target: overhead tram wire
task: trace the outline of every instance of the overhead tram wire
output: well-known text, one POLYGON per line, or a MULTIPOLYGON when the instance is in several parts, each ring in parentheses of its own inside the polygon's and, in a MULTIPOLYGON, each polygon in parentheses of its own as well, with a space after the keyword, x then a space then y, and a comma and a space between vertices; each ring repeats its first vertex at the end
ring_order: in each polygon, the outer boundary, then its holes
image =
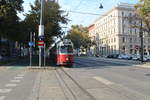
MULTIPOLYGON (((114 17, 127 18, 131 17, 129 16, 123 16, 125 17, 119 16, 114 16, 106 15, 102 15, 97 13, 85 12, 75 11, 69 10, 71 11, 66 11, 68 12, 75 13, 82 14, 86 15, 84 14, 96 16, 101 16, 114 17)), ((130 16, 133 17, 135 16, 130 16)), ((149 18, 150 18, 150 17, 146 17, 149 18)))
MULTIPOLYGON (((85 0, 80 0, 79 3, 71 10, 77 10, 83 2, 85 0)), ((70 17, 74 16, 72 15, 71 13, 70 17)), ((67 13, 69 14, 68 10, 67 13)), ((76 15, 75 14, 75 16, 76 16, 76 15)))
POLYGON ((81 7, 80 6, 84 0, 80 0, 80 1, 77 6, 76 6, 72 9, 75 10, 79 8, 77 7, 81 7))

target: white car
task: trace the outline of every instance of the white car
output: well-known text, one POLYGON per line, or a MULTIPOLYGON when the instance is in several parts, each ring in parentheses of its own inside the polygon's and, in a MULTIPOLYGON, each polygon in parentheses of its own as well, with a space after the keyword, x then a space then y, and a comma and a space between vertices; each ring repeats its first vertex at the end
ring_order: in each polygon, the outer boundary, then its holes
POLYGON ((129 55, 125 54, 121 54, 117 57, 120 59, 130 59, 133 58, 129 55))
POLYGON ((140 60, 140 55, 132 55, 132 60, 140 60))

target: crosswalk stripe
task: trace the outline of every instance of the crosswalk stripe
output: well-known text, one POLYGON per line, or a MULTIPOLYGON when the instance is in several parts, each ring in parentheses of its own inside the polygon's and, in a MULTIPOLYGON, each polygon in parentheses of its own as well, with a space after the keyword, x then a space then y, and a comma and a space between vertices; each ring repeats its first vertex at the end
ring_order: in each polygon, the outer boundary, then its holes
POLYGON ((17 83, 21 81, 19 80, 12 80, 9 82, 12 82, 17 83))
POLYGON ((5 87, 13 87, 17 86, 17 84, 6 84, 5 87))
POLYGON ((114 84, 114 83, 101 77, 96 76, 92 78, 96 79, 98 81, 102 82, 103 84, 110 85, 114 84))
POLYGON ((6 97, 4 96, 0 96, 0 100, 4 100, 6 97))
POLYGON ((12 91, 12 89, 0 89, 0 93, 8 93, 12 91))

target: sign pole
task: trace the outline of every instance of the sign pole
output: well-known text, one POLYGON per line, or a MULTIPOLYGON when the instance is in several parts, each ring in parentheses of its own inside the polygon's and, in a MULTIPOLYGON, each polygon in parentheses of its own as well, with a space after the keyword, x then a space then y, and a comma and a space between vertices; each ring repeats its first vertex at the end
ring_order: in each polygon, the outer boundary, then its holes
POLYGON ((41 67, 41 49, 43 48, 39 47, 39 67, 41 67))
POLYGON ((45 65, 46 58, 45 51, 45 47, 46 47, 44 42, 44 67, 45 65))
POLYGON ((42 54, 42 50, 44 47, 44 41, 43 40, 39 40, 38 42, 39 52, 39 67, 43 66, 42 65, 42 58, 43 58, 42 54))
MULTIPOLYGON (((32 65, 32 46, 30 44, 30 68, 32 65)), ((30 42, 32 42, 32 31, 30 34, 30 42)))

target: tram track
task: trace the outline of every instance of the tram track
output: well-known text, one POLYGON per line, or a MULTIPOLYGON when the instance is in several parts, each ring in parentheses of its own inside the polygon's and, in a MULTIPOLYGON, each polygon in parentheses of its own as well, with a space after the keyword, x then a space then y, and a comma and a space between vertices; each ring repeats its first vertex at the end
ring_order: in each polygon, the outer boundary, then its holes
POLYGON ((71 75, 62 68, 57 68, 55 72, 55 74, 62 90, 66 98, 66 100, 96 100, 96 98, 90 94, 87 90, 80 85, 71 75))

